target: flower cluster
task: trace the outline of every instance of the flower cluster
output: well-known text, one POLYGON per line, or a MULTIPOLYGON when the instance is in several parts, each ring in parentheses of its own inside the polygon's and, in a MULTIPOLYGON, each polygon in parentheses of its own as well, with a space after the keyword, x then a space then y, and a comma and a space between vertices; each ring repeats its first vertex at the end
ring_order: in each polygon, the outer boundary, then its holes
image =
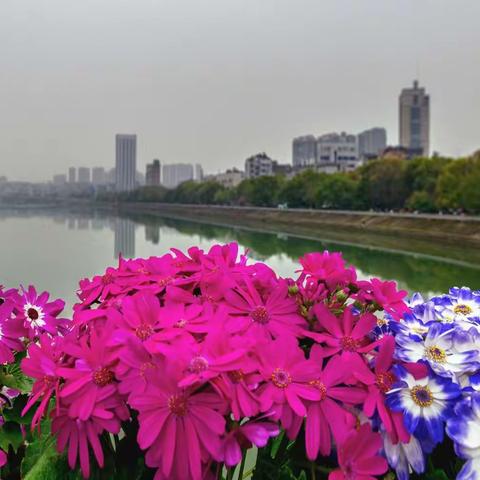
POLYGON ((467 460, 456 479, 469 480, 480 479, 480 340, 480 292, 464 288, 451 288, 448 294, 431 298, 427 301, 417 294, 410 301, 411 312, 398 322, 390 321, 388 325, 395 336, 395 358, 401 362, 414 362, 425 367, 423 374, 409 372, 399 365, 394 368, 397 381, 387 395, 387 404, 391 409, 404 415, 406 429, 410 433, 413 443, 410 447, 401 451, 386 445, 387 458, 396 467, 400 478, 408 478, 409 468, 418 472, 425 454, 430 454, 436 446, 444 440, 445 431, 454 442, 457 455, 467 460))
MULTIPOLYGON (((38 340, 43 335, 56 337, 63 332, 66 327, 66 320, 58 317, 64 308, 64 304, 62 300, 49 301, 49 294, 45 292, 38 294, 35 288, 31 286, 26 289, 6 289, 0 285, 0 363, 2 367, 2 384, 0 388, 0 408, 2 412, 0 419, 0 426, 5 424, 4 414, 13 407, 15 399, 22 393, 17 380, 13 374, 16 370, 17 364, 27 345, 38 340)), ((0 449, 0 466, 4 465, 7 461, 6 453, 0 449)), ((30 401, 32 405, 36 402, 35 394, 30 401)))
POLYGON ((89 477, 91 456, 102 468, 104 437, 135 431, 137 444, 145 453, 145 465, 156 470, 155 479, 219 479, 223 468, 231 470, 245 458, 245 451, 254 446, 262 448, 282 430, 290 440, 303 439, 307 460, 327 465, 330 480, 366 480, 385 473, 390 465, 402 480, 412 471, 424 472, 426 455, 443 439, 446 421, 448 434, 455 441, 459 455, 471 460, 464 471, 476 469, 477 430, 480 383, 477 378, 476 317, 479 308, 478 295, 461 288, 427 303, 416 295, 409 306, 404 301, 407 292, 397 290, 395 282, 357 279, 355 268, 346 266, 340 254, 325 252, 304 255, 297 279, 280 278, 266 264, 250 262, 235 243, 214 246, 207 252, 194 247, 186 253, 174 249, 164 256, 120 261, 117 268, 108 268, 103 275, 81 281, 72 321, 65 325, 45 320, 38 342, 31 344, 22 368, 35 382, 27 409, 35 406, 33 428, 49 414, 59 450, 67 449, 71 469, 78 463, 85 477, 89 477), (45 327, 47 323, 61 332, 56 337, 45 327), (453 408, 462 394, 465 400, 453 408))

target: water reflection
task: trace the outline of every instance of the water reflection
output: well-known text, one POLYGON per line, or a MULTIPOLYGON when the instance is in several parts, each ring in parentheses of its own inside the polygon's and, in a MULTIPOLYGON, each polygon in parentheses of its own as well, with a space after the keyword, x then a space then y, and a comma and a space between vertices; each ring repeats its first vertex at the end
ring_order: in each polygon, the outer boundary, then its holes
POLYGON ((105 210, 83 209, 65 211, 59 210, 0 210, 0 284, 16 285, 20 283, 39 282, 46 288, 58 291, 58 296, 70 295, 73 302, 76 283, 81 278, 99 273, 121 255, 126 258, 141 256, 159 255, 166 252, 171 246, 185 249, 196 243, 206 250, 214 242, 238 241, 241 246, 249 250, 251 257, 266 261, 282 275, 294 275, 298 257, 307 252, 327 249, 331 251, 342 251, 347 262, 356 265, 362 275, 396 279, 402 288, 425 293, 446 291, 451 285, 468 285, 476 289, 480 288, 480 265, 449 256, 448 246, 443 250, 436 244, 434 254, 424 253, 410 253, 377 247, 363 246, 320 239, 305 239, 283 234, 275 234, 160 217, 155 215, 139 214, 117 215, 105 210))
POLYGON ((119 217, 115 219, 114 240, 114 256, 117 260, 121 255, 124 258, 135 258, 135 223, 129 219, 119 217))

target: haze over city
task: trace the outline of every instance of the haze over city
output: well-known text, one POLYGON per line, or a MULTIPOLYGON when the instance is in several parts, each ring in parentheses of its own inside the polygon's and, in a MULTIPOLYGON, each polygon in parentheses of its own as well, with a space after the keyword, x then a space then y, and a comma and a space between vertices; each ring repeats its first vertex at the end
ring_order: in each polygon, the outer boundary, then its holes
POLYGON ((62 0, 3 0, 0 6, 0 42, 2 46, 2 74, 0 78, 0 174, 19 180, 45 181, 56 173, 66 173, 69 166, 112 167, 115 162, 114 134, 135 133, 138 137, 137 165, 141 171, 155 157, 163 163, 185 162, 202 164, 207 173, 242 165, 248 156, 261 150, 282 162, 291 162, 292 137, 310 133, 316 135, 336 131, 358 132, 376 126, 387 128, 389 145, 398 143, 398 94, 417 77, 431 96, 431 150, 454 156, 468 155, 480 146, 478 115, 480 108, 480 34, 478 27, 480 4, 477 0, 404 0, 400 1, 236 0, 179 1, 113 0, 75 2, 62 0))

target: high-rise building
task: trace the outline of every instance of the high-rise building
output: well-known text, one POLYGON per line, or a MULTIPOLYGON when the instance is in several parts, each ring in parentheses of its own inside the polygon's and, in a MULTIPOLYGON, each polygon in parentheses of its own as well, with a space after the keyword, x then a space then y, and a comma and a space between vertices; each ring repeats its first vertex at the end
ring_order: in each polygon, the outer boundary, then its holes
POLYGON ((387 146, 387 134, 384 128, 375 127, 364 131, 358 134, 358 152, 361 160, 367 160, 377 158, 380 156, 387 146))
POLYGON ((107 183, 107 179, 106 172, 104 167, 96 167, 92 168, 92 183, 97 186, 100 185, 104 185, 107 183))
POLYGON ((152 163, 146 165, 145 185, 150 186, 156 186, 160 185, 161 173, 161 168, 159 159, 154 159, 152 163))
POLYGON ((78 170, 78 182, 81 183, 90 183, 90 169, 86 167, 79 167, 78 170))
POLYGON ((176 188, 180 184, 186 181, 194 180, 194 169, 192 164, 167 164, 162 166, 162 183, 165 187, 170 188, 176 188))
POLYGON ((317 159, 316 166, 317 170, 327 173, 343 171, 351 171, 358 167, 360 163, 358 152, 358 144, 356 135, 343 132, 339 134, 335 133, 326 134, 319 137, 317 141, 317 159))
POLYGON ((273 175, 273 165, 274 161, 265 153, 259 153, 250 157, 245 160, 245 178, 254 178, 262 176, 268 176, 273 175))
POLYGON ((117 191, 130 191, 136 188, 136 153, 137 139, 136 135, 124 134, 116 134, 116 160, 115 167, 116 179, 115 183, 117 191))
POLYGON ((197 163, 195 166, 194 179, 197 181, 202 181, 204 176, 203 169, 201 165, 197 163))
POLYGON ((429 156, 429 151, 430 147, 429 142, 430 118, 430 102, 429 95, 426 94, 425 88, 419 87, 417 79, 413 83, 413 88, 406 88, 402 90, 399 99, 399 140, 400 146, 407 148, 412 155, 429 156))
POLYGON ((311 135, 308 135, 299 137, 293 139, 292 146, 292 162, 294 168, 299 168, 311 166, 315 165, 317 154, 317 140, 315 136, 311 135))
POLYGON ((71 184, 76 183, 76 168, 74 167, 70 167, 68 171, 68 182, 71 184))

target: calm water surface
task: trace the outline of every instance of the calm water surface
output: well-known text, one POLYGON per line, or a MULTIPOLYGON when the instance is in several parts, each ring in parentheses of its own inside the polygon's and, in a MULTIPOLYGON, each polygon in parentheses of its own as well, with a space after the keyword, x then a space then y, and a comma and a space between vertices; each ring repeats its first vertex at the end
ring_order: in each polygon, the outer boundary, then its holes
POLYGON ((79 279, 102 273, 107 266, 116 264, 119 253, 126 257, 145 257, 164 254, 172 247, 185 249, 195 244, 207 250, 213 243, 236 241, 243 247, 249 249, 251 258, 264 261, 282 275, 292 276, 298 267, 297 258, 307 252, 325 250, 342 251, 347 262, 356 265, 362 277, 374 276, 397 280, 401 287, 411 291, 419 291, 425 294, 444 291, 453 285, 465 285, 480 289, 480 266, 456 260, 422 254, 410 254, 370 247, 334 243, 329 241, 300 239, 295 237, 158 217, 146 215, 117 216, 100 211, 72 212, 58 210, 4 209, 0 212, 0 284, 11 287, 21 285, 35 284, 39 289, 49 290, 53 296, 64 298, 70 306, 75 302, 75 292, 79 279))

